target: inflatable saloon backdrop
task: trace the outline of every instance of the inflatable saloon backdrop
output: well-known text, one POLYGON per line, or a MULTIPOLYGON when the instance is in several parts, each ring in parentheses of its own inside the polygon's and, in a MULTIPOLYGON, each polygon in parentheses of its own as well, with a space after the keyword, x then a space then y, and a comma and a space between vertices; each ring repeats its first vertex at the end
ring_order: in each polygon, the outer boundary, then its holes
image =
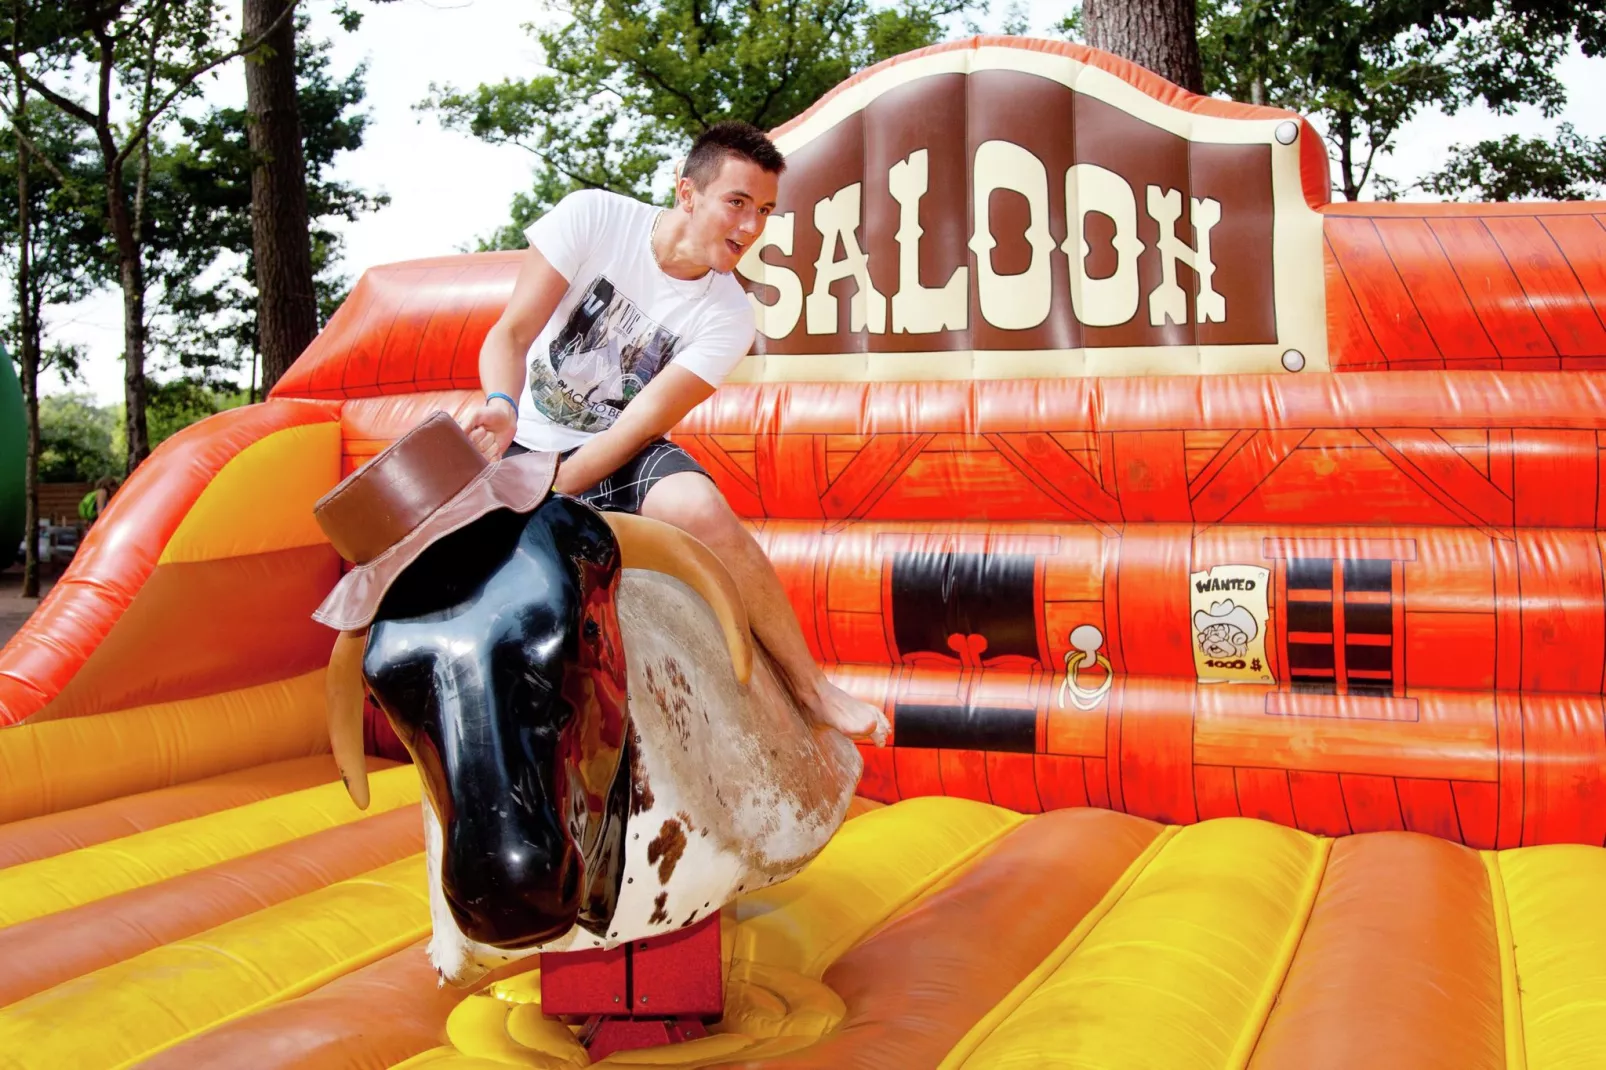
MULTIPOLYGON (((1606 719, 1606 498, 1606 204, 1331 204, 1320 137, 1297 115, 1194 97, 1110 56, 1067 45, 983 38, 906 55, 852 78, 776 135, 790 162, 777 212, 741 271, 759 312, 760 339, 738 374, 676 432, 759 534, 828 673, 893 719, 888 748, 866 749, 853 814, 800 876, 739 899, 725 914, 726 1016, 709 1039, 652 1053, 654 1065, 1585 1068, 1606 1060, 1606 719)), ((338 480, 435 410, 459 411, 476 393, 478 345, 511 288, 517 255, 486 253, 374 268, 266 403, 215 417, 166 442, 117 497, 41 610, 0 659, 0 1066, 569 1066, 525 970, 468 989, 438 988, 421 946, 430 929, 416 776, 381 715, 367 711, 370 809, 350 805, 329 756, 322 681, 336 635, 309 617, 343 572, 311 509, 338 480)))

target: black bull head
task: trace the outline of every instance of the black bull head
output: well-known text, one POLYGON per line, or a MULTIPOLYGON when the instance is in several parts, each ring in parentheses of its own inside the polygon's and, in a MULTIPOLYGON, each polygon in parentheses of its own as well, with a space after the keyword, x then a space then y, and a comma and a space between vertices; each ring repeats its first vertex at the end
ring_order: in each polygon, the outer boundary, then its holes
POLYGON ((413 758, 442 829, 441 886, 452 914, 466 938, 495 947, 519 950, 546 942, 579 925, 600 937, 613 914, 623 873, 623 839, 632 788, 626 658, 614 602, 623 566, 653 569, 680 578, 705 598, 721 622, 737 677, 745 685, 753 657, 744 613, 732 580, 704 546, 670 526, 623 514, 602 514, 571 498, 553 495, 529 514, 496 511, 432 544, 406 569, 387 592, 366 638, 343 634, 330 661, 330 719, 336 759, 359 807, 368 804, 361 735, 361 697, 364 682, 413 758))

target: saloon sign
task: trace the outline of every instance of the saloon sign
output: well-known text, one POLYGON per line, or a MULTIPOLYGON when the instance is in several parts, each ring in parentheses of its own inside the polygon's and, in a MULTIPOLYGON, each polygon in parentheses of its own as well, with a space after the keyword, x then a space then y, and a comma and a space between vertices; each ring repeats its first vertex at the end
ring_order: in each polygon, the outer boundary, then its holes
POLYGON ((775 137, 788 161, 776 213, 738 269, 758 315, 759 340, 738 379, 901 379, 1326 370, 1320 219, 1300 188, 1298 140, 1310 131, 1284 115, 1262 110, 1253 118, 1223 118, 1179 110, 1075 56, 997 44, 942 49, 877 70, 831 95, 775 137))

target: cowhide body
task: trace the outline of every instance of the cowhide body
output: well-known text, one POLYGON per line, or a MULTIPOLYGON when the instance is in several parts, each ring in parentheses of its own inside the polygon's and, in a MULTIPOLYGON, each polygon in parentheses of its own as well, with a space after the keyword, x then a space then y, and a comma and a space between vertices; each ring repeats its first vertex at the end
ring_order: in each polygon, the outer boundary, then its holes
POLYGON ((433 933, 428 955, 445 982, 467 985, 501 964, 544 951, 586 950, 674 932, 719 910, 738 895, 782 881, 798 872, 840 827, 863 767, 856 747, 841 733, 808 723, 757 642, 752 677, 746 689, 738 685, 717 620, 705 602, 684 583, 660 573, 626 569, 617 592, 617 612, 627 657, 631 802, 626 826, 623 880, 611 924, 600 938, 580 926, 539 946, 514 952, 471 941, 462 934, 447 906, 440 882, 441 828, 427 798, 424 804, 433 933))

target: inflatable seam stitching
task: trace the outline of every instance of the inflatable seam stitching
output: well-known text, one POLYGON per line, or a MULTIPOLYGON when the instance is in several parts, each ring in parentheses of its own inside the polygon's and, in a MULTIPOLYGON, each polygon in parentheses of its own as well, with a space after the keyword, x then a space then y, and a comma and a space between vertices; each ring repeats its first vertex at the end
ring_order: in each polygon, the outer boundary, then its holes
MULTIPOLYGON (((161 1052, 208 1032, 276 1005, 299 998, 341 977, 403 950, 428 935, 430 927, 427 923, 403 932, 382 944, 375 946, 304 978, 255 1002, 173 1038, 154 1048, 116 1065, 112 1070, 127 1070, 161 1052)), ((239 961, 237 956, 228 955, 231 959, 239 961)))
POLYGON ((1300 892, 1297 909, 1264 984, 1263 989, 1252 1008, 1243 1033, 1226 1065, 1236 1068, 1247 1066, 1256 1048, 1310 921, 1319 892, 1324 880, 1334 840, 1327 838, 1317 840, 1306 877, 1300 892))
POLYGON ((1069 932, 1064 939, 991 1010, 981 1017, 958 1042, 939 1066, 938 1070, 959 1070, 998 1027, 1020 1007, 1034 991, 1068 959, 1115 906, 1179 831, 1179 826, 1171 825, 1163 829, 1124 871, 1100 899, 1069 932))
POLYGON ((424 1067, 437 1064, 459 1054, 455 1047, 443 1045, 426 1050, 390 1067, 389 1070, 420 1070, 424 1067))
POLYGON ((1518 982, 1509 906, 1505 890, 1498 851, 1481 851, 1480 855, 1488 876, 1495 923, 1495 934, 1500 962, 1502 1011, 1505 1026, 1506 1070, 1526 1070, 1526 1056, 1520 990, 1518 982))
POLYGON ((0 925, 14 925, 59 913, 229 861, 321 831, 346 826, 368 817, 414 805, 413 786, 417 781, 410 767, 396 766, 375 776, 384 779, 384 786, 376 795, 376 805, 365 814, 352 807, 338 783, 322 784, 138 832, 70 852, 8 867, 0 884, 0 894, 25 884, 52 888, 55 894, 19 902, 15 896, 0 905, 0 925), (99 865, 98 870, 116 873, 91 889, 59 882, 78 874, 85 861, 121 859, 121 870, 99 865), (299 834, 274 840, 288 826, 299 834), (407 770, 403 776, 384 777, 395 769, 407 770))
POLYGON ((1011 821, 994 833, 985 837, 944 865, 928 874, 926 879, 911 889, 908 895, 893 905, 880 917, 871 922, 857 934, 845 933, 842 938, 825 946, 801 972, 812 980, 819 980, 827 969, 847 950, 880 929, 943 885, 947 878, 967 866, 984 852, 1010 833, 1025 824, 1031 818, 1019 814, 1019 820, 1011 821))

